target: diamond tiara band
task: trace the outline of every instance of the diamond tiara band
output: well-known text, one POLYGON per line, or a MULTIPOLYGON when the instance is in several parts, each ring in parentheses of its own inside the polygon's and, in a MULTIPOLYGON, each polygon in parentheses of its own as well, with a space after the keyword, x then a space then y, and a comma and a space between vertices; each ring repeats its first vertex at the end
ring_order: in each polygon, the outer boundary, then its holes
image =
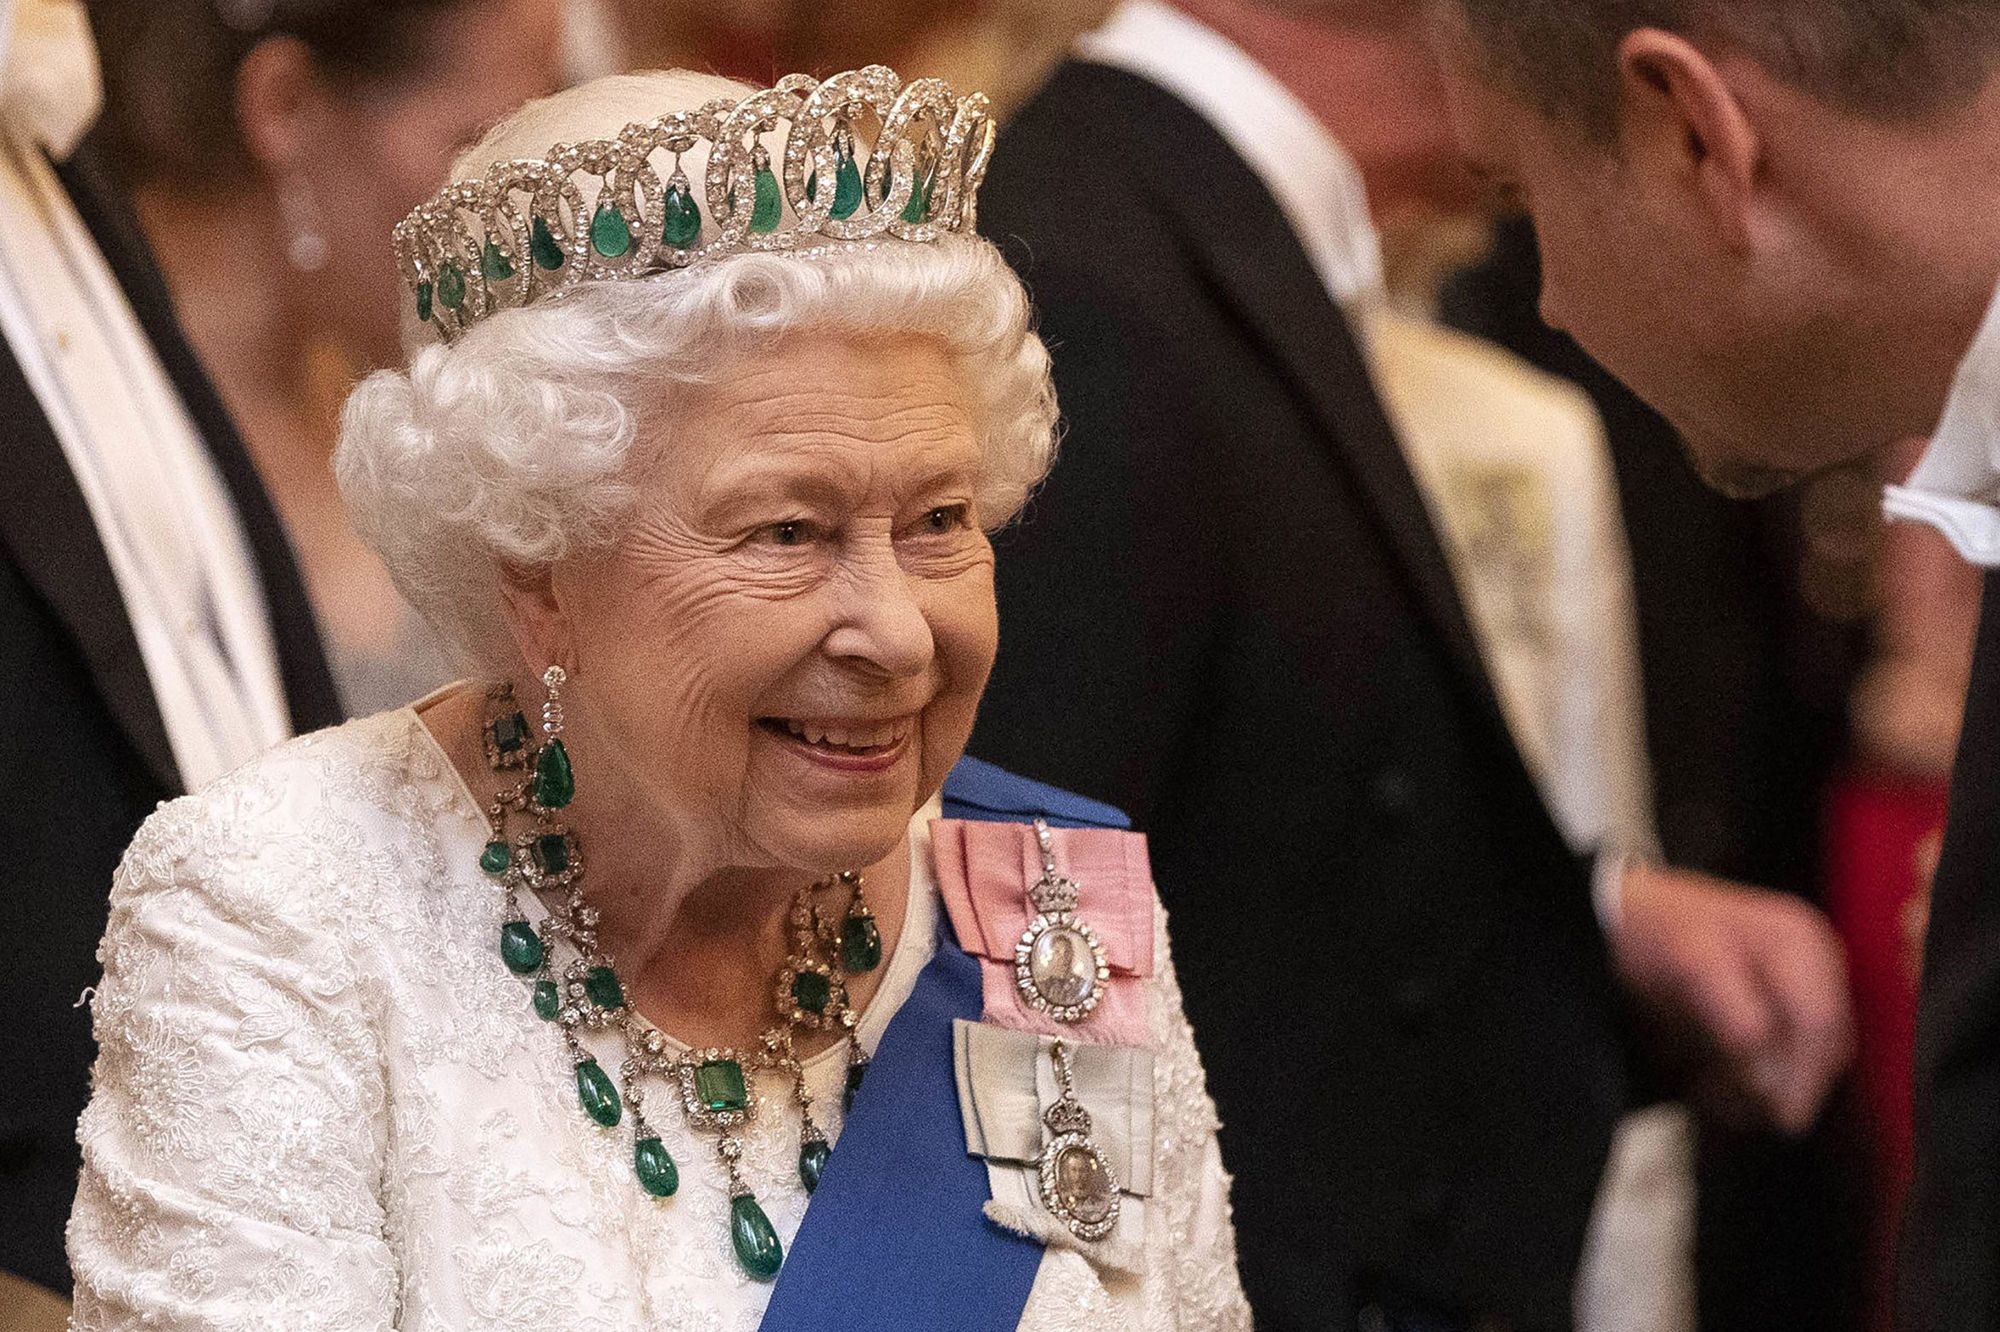
POLYGON ((737 103, 724 99, 627 127, 617 138, 556 146, 544 159, 496 162, 481 179, 455 183, 412 211, 393 231, 395 254, 419 318, 449 344, 489 314, 555 296, 578 282, 648 279, 731 254, 770 252, 816 253, 893 239, 916 244, 975 229, 975 194, 990 160, 995 130, 985 95, 957 96, 942 79, 903 82, 887 67, 872 66, 819 81, 797 74, 737 103), (698 182, 682 170, 681 157, 703 144, 708 149, 698 182), (785 126, 781 164, 764 140, 785 126))

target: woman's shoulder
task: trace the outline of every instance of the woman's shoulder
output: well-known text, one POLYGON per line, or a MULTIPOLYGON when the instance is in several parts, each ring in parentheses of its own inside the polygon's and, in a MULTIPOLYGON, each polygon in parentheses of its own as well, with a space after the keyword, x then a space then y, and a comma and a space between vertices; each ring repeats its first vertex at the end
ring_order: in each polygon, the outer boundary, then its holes
POLYGON ((113 909, 138 896, 165 891, 199 891, 217 905, 270 922, 352 909, 371 872, 391 862, 410 825, 448 806, 458 795, 442 755, 424 745, 421 724, 408 708, 345 723, 289 740, 190 794, 162 803, 142 824, 120 863, 113 889, 113 909))

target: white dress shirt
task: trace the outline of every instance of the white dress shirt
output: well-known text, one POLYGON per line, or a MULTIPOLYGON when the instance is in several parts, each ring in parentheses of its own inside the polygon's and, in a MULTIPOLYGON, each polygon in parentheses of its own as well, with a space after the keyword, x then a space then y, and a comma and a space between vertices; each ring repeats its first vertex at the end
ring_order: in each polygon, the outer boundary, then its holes
POLYGON ((2000 294, 1996 299, 1958 371, 1944 416, 1923 459, 1904 485, 1887 488, 1884 509, 1890 518, 1928 523, 1944 534, 1968 562, 1985 568, 2000 568, 2000 294))
POLYGON ((289 714, 263 594, 250 550, 215 464, 104 258, 49 163, 68 154, 98 113, 100 97, 95 56, 82 6, 74 0, 0 0, 0 331, 54 430, 84 497, 132 626, 182 780, 192 790, 290 735, 289 714))

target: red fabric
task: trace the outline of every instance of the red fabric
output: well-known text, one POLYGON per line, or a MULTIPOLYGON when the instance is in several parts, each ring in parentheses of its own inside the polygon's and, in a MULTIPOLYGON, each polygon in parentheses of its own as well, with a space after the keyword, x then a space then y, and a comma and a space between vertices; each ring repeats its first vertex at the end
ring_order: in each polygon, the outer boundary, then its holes
POLYGON ((1827 825, 1827 905, 1832 921, 1846 943, 1858 1040, 1856 1083, 1873 1157, 1875 1308, 1886 1310, 1902 1201, 1910 1179, 1912 1155, 1912 1069, 1916 992, 1906 940, 1905 913, 1921 889, 1917 859, 1921 845, 1945 823, 1948 785, 1857 771, 1836 782, 1829 801, 1827 825))

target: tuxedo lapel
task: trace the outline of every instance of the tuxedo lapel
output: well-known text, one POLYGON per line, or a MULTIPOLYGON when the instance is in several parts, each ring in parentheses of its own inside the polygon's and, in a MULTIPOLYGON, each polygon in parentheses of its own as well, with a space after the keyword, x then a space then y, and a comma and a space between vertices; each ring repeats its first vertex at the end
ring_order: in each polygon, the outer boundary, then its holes
POLYGON ((0 488, 0 539, 25 579, 69 631, 107 708, 162 787, 178 793, 183 787, 147 671, 112 570, 87 505, 52 426, 10 350, 0 346, 0 418, 7 422, 10 480, 0 488))
POLYGON ((294 731, 305 732, 337 723, 344 716, 325 656, 316 619, 286 533, 229 414, 177 321, 170 295, 128 204, 97 158, 94 132, 56 170, 80 215, 104 255, 216 465, 253 556, 262 585, 294 731))
POLYGON ((1215 128, 1179 99, 1137 74, 1087 63, 1070 67, 1074 76, 1127 83, 1117 101, 1145 103, 1148 113, 1131 118, 1130 184, 1170 221, 1186 251, 1251 335, 1263 346, 1319 426, 1321 440, 1335 466, 1353 480, 1411 593, 1466 683, 1495 719, 1501 715, 1478 646, 1424 500, 1368 375, 1367 364, 1340 309, 1335 305, 1270 191, 1215 128))

